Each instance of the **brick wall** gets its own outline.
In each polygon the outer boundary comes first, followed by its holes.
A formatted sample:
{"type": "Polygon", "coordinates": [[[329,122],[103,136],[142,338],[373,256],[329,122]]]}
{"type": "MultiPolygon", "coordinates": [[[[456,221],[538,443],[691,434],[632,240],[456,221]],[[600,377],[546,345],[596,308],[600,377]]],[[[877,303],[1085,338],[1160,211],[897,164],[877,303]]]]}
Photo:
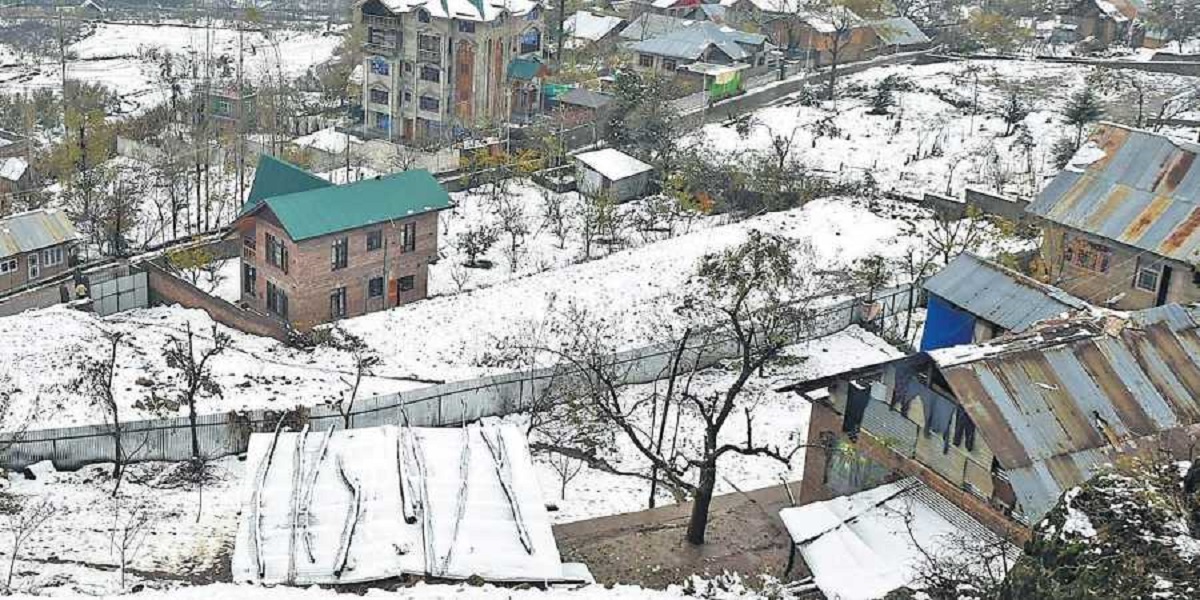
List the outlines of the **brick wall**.
{"type": "Polygon", "coordinates": [[[205,310],[214,321],[238,330],[257,335],[271,337],[281,341],[287,341],[287,328],[280,322],[269,317],[244,310],[204,292],[187,282],[171,274],[158,265],[151,262],[141,264],[146,270],[151,302],[155,304],[178,304],[185,307],[205,310]]]}
{"type": "Polygon", "coordinates": [[[10,257],[0,260],[5,261],[15,258],[17,262],[16,270],[11,272],[0,275],[0,293],[10,290],[14,290],[34,281],[48,280],[69,270],[70,266],[71,249],[64,243],[62,256],[63,260],[54,266],[46,266],[45,256],[42,250],[20,254],[14,257],[10,257]],[[29,279],[29,257],[32,253],[38,255],[39,272],[36,278],[29,279]]]}
{"type": "Polygon", "coordinates": [[[438,218],[436,211],[393,222],[356,229],[293,243],[279,224],[264,211],[263,216],[253,220],[253,229],[245,229],[242,235],[254,235],[257,245],[254,262],[258,270],[255,297],[243,294],[242,301],[266,313],[266,283],[270,281],[283,288],[288,298],[288,318],[294,327],[304,330],[331,320],[331,292],[340,287],[346,287],[347,318],[426,298],[428,288],[428,264],[437,257],[438,218]],[[265,237],[269,233],[288,246],[289,261],[287,274],[267,262],[265,237]],[[343,237],[349,242],[347,267],[334,271],[330,266],[333,241],[343,237]],[[416,223],[415,249],[409,252],[401,252],[401,233],[406,223],[416,223]],[[388,266],[383,297],[371,298],[368,294],[369,279],[385,276],[385,253],[388,266]],[[376,250],[367,251],[368,232],[383,230],[384,246],[376,250]],[[399,280],[406,276],[414,276],[414,289],[399,291],[399,280]]]}

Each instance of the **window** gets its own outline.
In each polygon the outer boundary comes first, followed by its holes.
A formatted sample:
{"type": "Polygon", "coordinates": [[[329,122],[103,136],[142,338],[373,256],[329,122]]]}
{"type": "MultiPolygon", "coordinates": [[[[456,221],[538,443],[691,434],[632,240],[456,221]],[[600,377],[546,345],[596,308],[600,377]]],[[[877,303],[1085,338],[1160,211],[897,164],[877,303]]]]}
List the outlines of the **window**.
{"type": "Polygon", "coordinates": [[[1138,289],[1150,292],[1157,292],[1161,273],[1161,268],[1157,266],[1141,266],[1138,270],[1135,279],[1134,285],[1138,289]]]}
{"type": "Polygon", "coordinates": [[[213,107],[213,112],[218,115],[228,116],[232,115],[233,111],[231,101],[224,99],[215,99],[213,107]]]}
{"type": "Polygon", "coordinates": [[[330,312],[331,318],[336,319],[343,318],[347,315],[346,300],[346,287],[339,287],[332,291],[330,298],[330,312]]]}
{"type": "Polygon", "coordinates": [[[475,33],[475,23],[467,21],[458,21],[458,31],[465,33],[475,33]]]}
{"type": "Polygon", "coordinates": [[[439,99],[429,96],[421,96],[419,99],[419,106],[421,110],[436,112],[439,110],[440,104],[439,99]]]}
{"type": "Polygon", "coordinates": [[[395,38],[392,33],[384,30],[373,28],[368,28],[368,42],[369,44],[381,46],[385,48],[394,48],[395,46],[394,42],[395,38]]]}
{"type": "Polygon", "coordinates": [[[40,274],[39,263],[39,256],[36,252],[31,254],[27,255],[28,274],[28,279],[31,280],[38,278],[40,274]]]}
{"type": "Polygon", "coordinates": [[[404,72],[407,73],[411,73],[412,71],[412,63],[406,61],[404,64],[404,72]]]}
{"type": "Polygon", "coordinates": [[[676,61],[672,59],[668,59],[664,58],[662,61],[662,69],[665,70],[672,71],[676,70],[676,61]]]}
{"type": "Polygon", "coordinates": [[[1084,240],[1076,240],[1067,245],[1064,254],[1065,261],[1073,265],[1096,272],[1103,273],[1107,272],[1110,266],[1112,252],[1110,248],[1084,240]]]}
{"type": "Polygon", "coordinates": [[[268,256],[267,255],[268,263],[280,269],[285,273],[288,273],[288,252],[286,246],[270,234],[266,234],[265,238],[268,256]]]}
{"type": "Polygon", "coordinates": [[[348,267],[348,238],[342,237],[331,244],[331,270],[337,270],[348,267]]]}
{"type": "Polygon", "coordinates": [[[418,49],[420,52],[433,53],[433,59],[436,59],[437,55],[440,54],[440,46],[441,48],[440,36],[435,35],[419,34],[418,37],[418,49]]]}
{"type": "Polygon", "coordinates": [[[12,258],[4,261],[0,261],[0,274],[7,274],[12,273],[16,271],[18,267],[18,262],[16,258],[12,258]]]}
{"type": "Polygon", "coordinates": [[[648,68],[653,66],[654,60],[653,56],[644,54],[639,54],[638,60],[639,62],[639,66],[648,68]]]}
{"type": "Polygon", "coordinates": [[[414,289],[415,285],[415,277],[411,275],[407,276],[399,278],[399,291],[408,291],[414,289]]]}
{"type": "Polygon", "coordinates": [[[418,21],[422,23],[430,23],[431,19],[431,16],[429,12],[423,9],[419,9],[417,12],[418,21]]]}
{"type": "Polygon", "coordinates": [[[268,280],[267,285],[267,309],[273,313],[285,319],[288,317],[288,299],[286,293],[278,286],[268,280]]]}
{"type": "Polygon", "coordinates": [[[384,281],[382,277],[374,277],[369,280],[368,285],[368,296],[371,298],[383,297],[384,285],[384,281]]]}
{"type": "Polygon", "coordinates": [[[248,296],[255,297],[257,292],[256,282],[257,274],[257,270],[255,266],[249,263],[243,262],[242,277],[242,294],[248,296]]]}
{"type": "Polygon", "coordinates": [[[374,57],[371,59],[370,68],[372,73],[383,76],[390,76],[390,63],[381,57],[374,57]]]}
{"type": "Polygon", "coordinates": [[[383,235],[381,230],[368,232],[366,240],[366,251],[372,251],[382,248],[382,239],[383,235]]]}
{"type": "Polygon", "coordinates": [[[412,96],[410,92],[404,92],[403,97],[403,102],[406,103],[411,103],[412,101],[412,96]]]}
{"type": "Polygon", "coordinates": [[[525,54],[533,53],[539,51],[541,38],[540,31],[536,28],[532,28],[521,34],[520,39],[519,54],[525,54]]]}
{"type": "Polygon", "coordinates": [[[252,237],[245,237],[243,240],[243,258],[248,261],[253,262],[256,256],[256,240],[252,237]]]}
{"type": "Polygon", "coordinates": [[[437,67],[431,66],[422,66],[420,74],[420,79],[424,81],[435,82],[440,82],[440,71],[437,67]]]}
{"type": "Polygon", "coordinates": [[[381,104],[385,105],[389,104],[390,96],[389,92],[387,90],[379,89],[371,89],[369,92],[370,102],[377,104],[381,104]]]}
{"type": "Polygon", "coordinates": [[[47,267],[56,266],[63,263],[64,259],[64,254],[62,246],[46,249],[42,251],[42,260],[43,266],[47,267]]]}
{"type": "Polygon", "coordinates": [[[410,222],[403,225],[400,238],[401,252],[410,252],[415,250],[416,232],[416,222],[410,222]]]}

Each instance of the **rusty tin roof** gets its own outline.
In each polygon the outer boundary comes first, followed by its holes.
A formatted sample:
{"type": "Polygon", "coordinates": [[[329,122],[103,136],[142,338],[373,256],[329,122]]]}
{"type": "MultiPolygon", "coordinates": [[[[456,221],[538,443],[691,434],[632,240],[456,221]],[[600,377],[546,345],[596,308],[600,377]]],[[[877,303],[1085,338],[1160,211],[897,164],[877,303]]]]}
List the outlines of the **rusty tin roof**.
{"type": "Polygon", "coordinates": [[[1105,122],[1068,167],[1059,173],[1028,207],[1029,212],[1053,222],[1189,264],[1200,263],[1200,166],[1196,160],[1200,146],[1164,136],[1105,122]]]}
{"type": "Polygon", "coordinates": [[[982,345],[942,349],[929,353],[1001,465],[1005,468],[1026,514],[1035,521],[1051,508],[1061,493],[1086,480],[1094,468],[1125,443],[1200,421],[1200,337],[1195,313],[1175,304],[1123,317],[1108,316],[1052,322],[1019,335],[1007,336],[982,345]]]}

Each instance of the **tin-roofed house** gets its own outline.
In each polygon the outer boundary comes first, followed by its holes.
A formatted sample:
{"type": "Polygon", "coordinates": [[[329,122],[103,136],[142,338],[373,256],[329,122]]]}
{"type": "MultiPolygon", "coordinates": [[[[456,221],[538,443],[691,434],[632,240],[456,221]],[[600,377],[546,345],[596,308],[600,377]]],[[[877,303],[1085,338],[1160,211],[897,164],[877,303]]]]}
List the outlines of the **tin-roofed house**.
{"type": "Polygon", "coordinates": [[[0,293],[20,288],[31,283],[48,279],[61,274],[69,269],[80,237],[73,224],[62,211],[54,209],[40,209],[7,216],[0,220],[0,293]]]}
{"type": "Polygon", "coordinates": [[[1142,0],[1077,0],[1069,5],[1060,15],[1068,22],[1075,26],[1077,42],[1090,39],[1106,47],[1115,44],[1121,44],[1135,47],[1142,44],[1144,33],[1144,18],[1148,5],[1142,0]]]}
{"type": "Polygon", "coordinates": [[[448,194],[426,170],[414,170],[337,186],[273,157],[263,156],[243,212],[234,225],[234,233],[242,239],[241,304],[273,315],[302,331],[318,324],[416,301],[427,296],[428,266],[437,256],[437,213],[451,205],[448,194]]]}
{"type": "Polygon", "coordinates": [[[905,17],[891,17],[891,18],[872,20],[868,22],[880,41],[880,53],[887,54],[920,50],[927,48],[932,45],[932,40],[911,20],[905,17]]]}
{"type": "Polygon", "coordinates": [[[1039,321],[1060,317],[1091,308],[1087,303],[1059,289],[969,253],[958,256],[940,271],[925,281],[923,285],[928,294],[927,310],[920,350],[925,351],[956,345],[983,342],[1006,333],[1024,331],[1039,321]]]}
{"type": "Polygon", "coordinates": [[[949,347],[814,380],[799,382],[783,388],[804,395],[827,389],[829,394],[813,399],[808,439],[822,441],[829,450],[806,454],[801,503],[849,494],[906,476],[915,476],[993,530],[1019,536],[1053,507],[1062,493],[1087,480],[1097,467],[1122,455],[1164,451],[1185,457],[1200,429],[1200,336],[1196,310],[1170,305],[1124,315],[1088,316],[1044,322],[1022,333],[1008,335],[980,344],[949,347]]]}
{"type": "Polygon", "coordinates": [[[576,181],[579,191],[584,194],[595,195],[606,195],[616,202],[625,202],[644,195],[649,185],[653,167],[616,149],[608,148],[580,154],[574,157],[577,165],[576,181]]]}
{"type": "Polygon", "coordinates": [[[626,45],[626,50],[633,55],[634,67],[637,71],[678,77],[682,80],[695,82],[708,91],[711,102],[742,92],[742,76],[747,73],[762,72],[769,68],[768,59],[770,47],[764,35],[746,32],[707,21],[701,21],[661,35],[626,45]]]}
{"type": "Polygon", "coordinates": [[[1088,142],[1030,204],[1026,210],[1043,221],[1043,243],[1041,255],[1051,283],[1088,302],[1127,310],[1162,305],[1169,302],[1186,303],[1200,301],[1200,273],[1195,265],[1200,261],[1200,172],[1200,145],[1111,123],[1103,123],[1088,142]]]}

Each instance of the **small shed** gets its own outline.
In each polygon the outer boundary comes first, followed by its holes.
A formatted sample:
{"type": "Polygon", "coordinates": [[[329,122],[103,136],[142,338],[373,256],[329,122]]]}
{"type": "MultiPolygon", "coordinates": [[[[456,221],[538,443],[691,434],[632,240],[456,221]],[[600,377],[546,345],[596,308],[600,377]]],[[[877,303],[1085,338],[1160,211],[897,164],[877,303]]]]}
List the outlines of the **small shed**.
{"type": "Polygon", "coordinates": [[[577,165],[576,178],[579,191],[585,194],[602,194],[611,196],[616,202],[623,202],[637,198],[644,194],[648,186],[653,167],[616,149],[608,148],[575,155],[577,165]]]}

